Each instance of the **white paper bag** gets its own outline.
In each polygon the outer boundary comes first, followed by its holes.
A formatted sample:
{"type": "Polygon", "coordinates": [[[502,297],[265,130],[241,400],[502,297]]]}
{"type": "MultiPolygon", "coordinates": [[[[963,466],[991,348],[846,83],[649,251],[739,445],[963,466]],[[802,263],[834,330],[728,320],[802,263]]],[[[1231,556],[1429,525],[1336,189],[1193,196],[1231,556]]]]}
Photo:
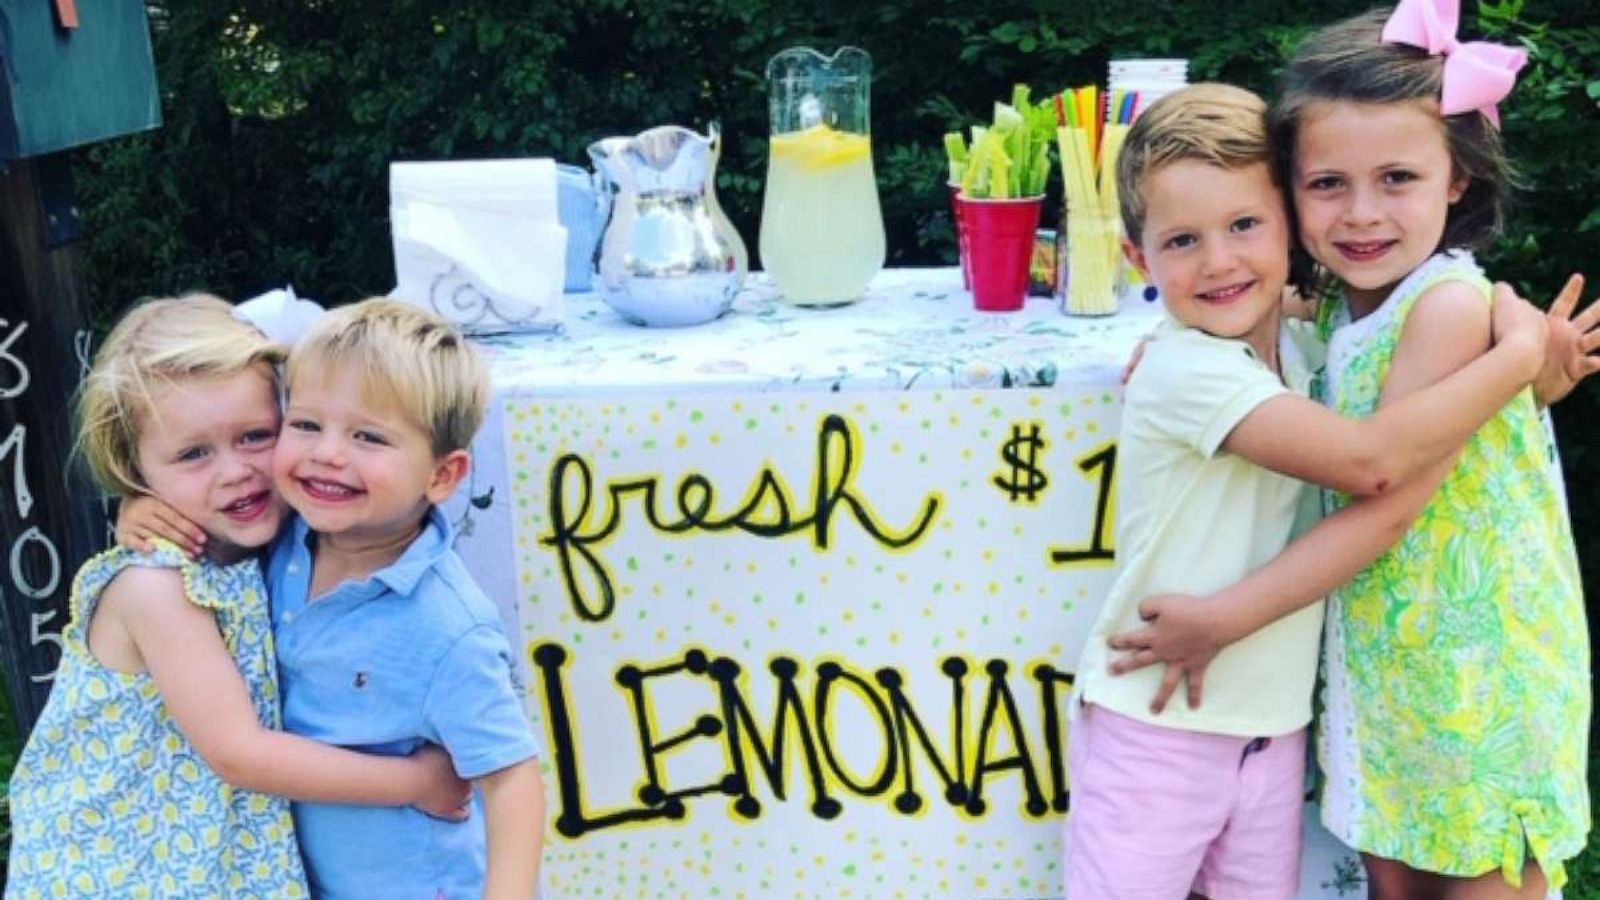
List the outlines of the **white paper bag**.
{"type": "Polygon", "coordinates": [[[567,231],[558,220],[556,166],[552,159],[499,160],[393,163],[390,169],[391,222],[397,285],[390,295],[429,308],[471,333],[549,330],[561,326],[567,231]]]}

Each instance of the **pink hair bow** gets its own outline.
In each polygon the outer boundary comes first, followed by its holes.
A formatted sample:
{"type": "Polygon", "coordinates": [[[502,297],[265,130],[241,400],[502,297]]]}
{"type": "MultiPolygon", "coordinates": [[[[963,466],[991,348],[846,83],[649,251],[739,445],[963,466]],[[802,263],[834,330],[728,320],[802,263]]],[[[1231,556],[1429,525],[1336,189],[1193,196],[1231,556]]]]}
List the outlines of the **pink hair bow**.
{"type": "Polygon", "coordinates": [[[1445,59],[1442,81],[1441,114],[1449,115],[1478,110],[1498,129],[1500,125],[1497,103],[1511,93],[1517,72],[1526,64],[1527,56],[1523,49],[1486,42],[1459,42],[1456,37],[1459,20],[1459,0],[1401,0],[1383,28],[1381,39],[1387,43],[1398,43],[1422,48],[1432,55],[1443,55],[1445,59]]]}

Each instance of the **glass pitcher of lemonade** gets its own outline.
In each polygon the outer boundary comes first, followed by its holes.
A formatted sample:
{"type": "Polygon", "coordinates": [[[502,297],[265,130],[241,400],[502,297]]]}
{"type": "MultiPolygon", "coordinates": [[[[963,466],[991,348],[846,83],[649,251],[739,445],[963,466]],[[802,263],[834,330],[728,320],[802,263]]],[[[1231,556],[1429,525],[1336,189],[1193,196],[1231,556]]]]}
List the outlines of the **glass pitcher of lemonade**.
{"type": "Polygon", "coordinates": [[[767,64],[771,130],[770,155],[759,242],[763,266],[788,302],[806,306],[837,306],[858,300],[885,260],[885,239],[871,156],[869,96],[872,58],[862,49],[846,46],[829,58],[810,48],[792,48],[776,54],[767,64]]]}

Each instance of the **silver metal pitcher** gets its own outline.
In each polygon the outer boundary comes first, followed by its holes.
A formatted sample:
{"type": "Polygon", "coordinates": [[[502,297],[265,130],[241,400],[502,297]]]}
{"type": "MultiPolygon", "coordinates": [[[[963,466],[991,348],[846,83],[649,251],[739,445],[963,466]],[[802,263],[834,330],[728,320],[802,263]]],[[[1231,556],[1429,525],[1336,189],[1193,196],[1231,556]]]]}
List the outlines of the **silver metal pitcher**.
{"type": "Polygon", "coordinates": [[[713,122],[706,135],[678,126],[658,126],[631,137],[610,137],[591,144],[588,151],[610,197],[610,213],[600,241],[597,264],[598,286],[601,297],[627,321],[647,326],[672,327],[698,324],[716,319],[729,309],[749,267],[745,246],[716,201],[714,175],[721,148],[719,128],[713,122]]]}

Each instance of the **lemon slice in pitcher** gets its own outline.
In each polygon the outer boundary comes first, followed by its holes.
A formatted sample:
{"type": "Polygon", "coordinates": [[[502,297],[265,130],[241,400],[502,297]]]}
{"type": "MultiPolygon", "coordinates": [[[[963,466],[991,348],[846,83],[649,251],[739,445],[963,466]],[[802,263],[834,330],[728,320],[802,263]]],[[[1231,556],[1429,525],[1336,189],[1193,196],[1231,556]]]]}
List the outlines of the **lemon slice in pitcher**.
{"type": "Polygon", "coordinates": [[[861,160],[870,156],[870,138],[865,135],[838,131],[826,125],[820,124],[797,132],[773,136],[771,140],[771,149],[774,157],[788,157],[805,166],[815,168],[833,167],[861,160]]]}

